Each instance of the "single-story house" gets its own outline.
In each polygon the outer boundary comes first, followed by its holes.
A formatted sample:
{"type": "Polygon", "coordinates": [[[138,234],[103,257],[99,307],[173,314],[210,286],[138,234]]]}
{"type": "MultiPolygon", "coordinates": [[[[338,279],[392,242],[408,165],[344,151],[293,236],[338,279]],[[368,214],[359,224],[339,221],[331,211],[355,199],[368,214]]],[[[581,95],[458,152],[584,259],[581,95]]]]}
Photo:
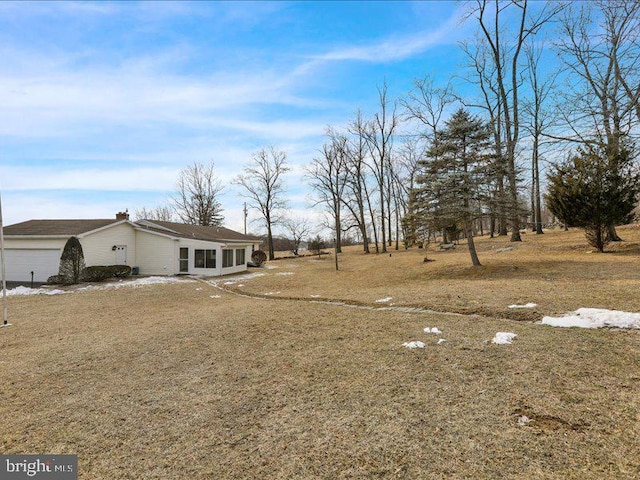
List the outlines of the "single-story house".
{"type": "Polygon", "coordinates": [[[86,266],[123,264],[136,267],[140,275],[166,275],[193,274],[217,276],[245,271],[253,251],[259,248],[260,240],[222,227],[211,227],[150,220],[130,221],[127,213],[119,212],[115,219],[77,220],[32,220],[4,227],[5,268],[7,281],[26,282],[32,279],[36,282],[45,282],[47,278],[58,273],[61,254],[68,239],[74,235],[81,242],[86,266]]]}

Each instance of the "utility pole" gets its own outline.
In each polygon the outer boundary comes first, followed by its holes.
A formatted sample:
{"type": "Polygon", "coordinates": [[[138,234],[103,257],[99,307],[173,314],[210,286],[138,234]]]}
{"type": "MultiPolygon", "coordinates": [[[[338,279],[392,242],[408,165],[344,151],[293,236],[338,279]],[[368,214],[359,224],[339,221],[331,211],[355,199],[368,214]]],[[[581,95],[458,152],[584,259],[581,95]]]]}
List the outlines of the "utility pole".
{"type": "Polygon", "coordinates": [[[245,201],[244,203],[244,210],[243,208],[244,216],[244,234],[247,235],[247,218],[248,214],[247,205],[245,201]]]}
{"type": "Polygon", "coordinates": [[[4,242],[3,225],[2,218],[1,197],[0,199],[0,260],[1,266],[2,286],[3,308],[3,320],[2,327],[6,327],[12,325],[8,323],[7,312],[6,278],[5,260],[4,249],[4,242]]]}

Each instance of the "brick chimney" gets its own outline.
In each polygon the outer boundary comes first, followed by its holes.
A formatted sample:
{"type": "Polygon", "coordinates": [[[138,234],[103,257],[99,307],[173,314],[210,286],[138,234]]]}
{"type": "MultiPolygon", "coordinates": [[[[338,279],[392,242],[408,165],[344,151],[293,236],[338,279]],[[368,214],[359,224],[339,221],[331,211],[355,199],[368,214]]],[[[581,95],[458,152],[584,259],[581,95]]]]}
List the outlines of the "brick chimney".
{"type": "Polygon", "coordinates": [[[118,212],[116,215],[116,220],[129,220],[129,214],[127,209],[125,212],[118,212]]]}

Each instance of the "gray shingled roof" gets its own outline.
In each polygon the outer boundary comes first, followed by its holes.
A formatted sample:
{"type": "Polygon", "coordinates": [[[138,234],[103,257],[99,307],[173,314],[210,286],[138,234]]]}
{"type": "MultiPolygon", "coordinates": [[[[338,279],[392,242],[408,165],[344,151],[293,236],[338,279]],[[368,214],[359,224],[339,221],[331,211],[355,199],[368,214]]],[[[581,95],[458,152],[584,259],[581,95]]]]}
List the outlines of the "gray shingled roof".
{"type": "MultiPolygon", "coordinates": [[[[121,221],[116,219],[78,219],[74,220],[31,220],[4,227],[4,235],[27,236],[76,236],[121,221]]],[[[211,227],[159,221],[149,221],[161,228],[156,228],[152,226],[137,224],[138,226],[153,232],[161,233],[177,237],[211,241],[236,242],[255,242],[261,240],[223,227],[211,227]]]]}
{"type": "Polygon", "coordinates": [[[74,220],[30,220],[16,224],[5,226],[3,230],[4,235],[31,236],[73,236],[88,232],[121,221],[114,219],[76,219],[74,220]]]}
{"type": "Polygon", "coordinates": [[[179,237],[196,239],[200,240],[238,242],[255,242],[261,239],[246,235],[240,233],[223,227],[219,227],[192,225],[170,222],[147,220],[150,222],[163,228],[160,229],[155,228],[145,225],[139,225],[148,230],[179,237]]]}

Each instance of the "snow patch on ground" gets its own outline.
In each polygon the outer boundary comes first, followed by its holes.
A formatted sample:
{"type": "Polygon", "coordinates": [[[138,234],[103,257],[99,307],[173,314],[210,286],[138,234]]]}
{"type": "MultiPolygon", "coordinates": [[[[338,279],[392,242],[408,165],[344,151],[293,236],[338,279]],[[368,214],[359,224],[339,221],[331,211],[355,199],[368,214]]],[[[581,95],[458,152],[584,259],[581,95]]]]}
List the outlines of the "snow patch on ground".
{"type": "Polygon", "coordinates": [[[557,327],[601,328],[605,327],[627,329],[640,329],[640,313],[636,313],[613,310],[588,308],[582,308],[570,313],[562,317],[553,317],[545,316],[540,323],[546,325],[557,327]]]}
{"type": "Polygon", "coordinates": [[[438,340],[437,344],[439,345],[446,342],[446,341],[447,340],[442,338],[438,340]]]}
{"type": "Polygon", "coordinates": [[[492,340],[492,343],[497,344],[511,344],[512,342],[517,336],[515,333],[509,332],[497,332],[495,336],[492,340]]]}
{"type": "Polygon", "coordinates": [[[375,300],[375,303],[386,303],[391,301],[392,299],[392,297],[386,297],[384,298],[380,298],[382,299],[375,300]]]}
{"type": "Polygon", "coordinates": [[[266,296],[268,296],[277,295],[281,293],[280,291],[275,291],[277,292],[267,292],[263,294],[266,296]]]}
{"type": "Polygon", "coordinates": [[[153,277],[148,277],[131,280],[122,280],[118,282],[114,282],[102,284],[90,285],[79,288],[75,291],[83,291],[104,290],[114,288],[116,289],[126,287],[134,287],[134,288],[151,285],[162,284],[171,284],[183,282],[193,282],[197,280],[175,277],[169,277],[151,276],[153,277]]]}
{"type": "Polygon", "coordinates": [[[537,307],[537,304],[535,303],[527,303],[523,305],[514,304],[508,306],[508,308],[513,309],[533,308],[537,307]]]}
{"type": "Polygon", "coordinates": [[[37,295],[42,295],[40,294],[49,295],[64,294],[69,292],[62,290],[58,289],[36,288],[31,288],[23,286],[19,286],[17,287],[6,291],[6,295],[9,296],[37,295]]]}
{"type": "Polygon", "coordinates": [[[520,415],[518,419],[518,425],[522,427],[527,426],[530,422],[531,420],[525,415],[520,415]]]}
{"type": "Polygon", "coordinates": [[[264,273],[248,273],[250,274],[237,275],[228,280],[228,278],[214,279],[209,280],[209,284],[216,285],[219,283],[223,283],[225,285],[233,285],[241,281],[248,280],[259,277],[268,275],[264,273]]]}
{"type": "Polygon", "coordinates": [[[320,298],[320,295],[312,294],[309,296],[312,298],[320,298]]]}
{"type": "MultiPolygon", "coordinates": [[[[122,280],[115,282],[111,282],[96,284],[91,284],[81,287],[69,290],[52,289],[44,288],[31,288],[20,286],[7,291],[7,296],[18,295],[52,295],[79,292],[114,289],[126,287],[133,287],[135,288],[143,286],[159,284],[167,284],[183,282],[193,282],[196,280],[173,277],[157,277],[147,277],[128,280],[122,280]]],[[[202,290],[200,288],[195,290],[202,290]]]]}
{"type": "Polygon", "coordinates": [[[217,298],[221,298],[221,296],[219,295],[210,295],[210,298],[217,299],[217,298]]]}
{"type": "Polygon", "coordinates": [[[425,343],[420,341],[412,341],[410,342],[406,342],[402,344],[403,346],[407,348],[412,349],[421,348],[419,349],[425,348],[425,343]]]}
{"type": "Polygon", "coordinates": [[[437,327],[429,328],[431,327],[426,327],[423,329],[424,333],[429,333],[439,335],[442,333],[437,327]]]}
{"type": "Polygon", "coordinates": [[[280,272],[276,273],[276,275],[281,276],[287,276],[294,275],[294,273],[292,272],[280,272]]]}

